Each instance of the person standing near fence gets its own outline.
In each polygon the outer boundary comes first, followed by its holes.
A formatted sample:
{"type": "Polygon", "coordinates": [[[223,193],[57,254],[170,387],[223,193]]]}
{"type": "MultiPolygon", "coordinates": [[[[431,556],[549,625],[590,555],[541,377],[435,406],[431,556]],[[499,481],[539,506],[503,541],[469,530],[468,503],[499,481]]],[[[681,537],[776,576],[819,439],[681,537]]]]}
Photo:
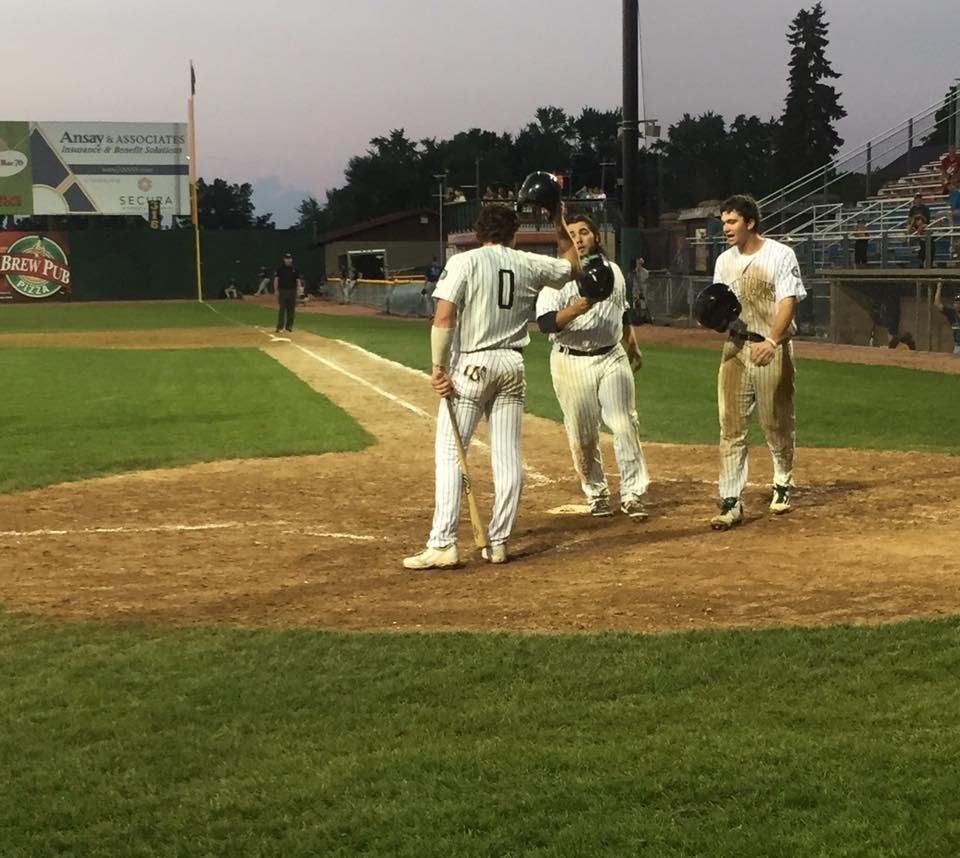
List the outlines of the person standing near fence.
{"type": "Polygon", "coordinates": [[[293,265],[293,255],[287,251],[283,256],[281,265],[275,273],[273,284],[274,290],[277,295],[279,308],[276,332],[280,333],[281,331],[292,332],[297,300],[298,291],[304,287],[300,273],[293,265]]]}
{"type": "Polygon", "coordinates": [[[765,337],[757,343],[732,335],[724,344],[718,378],[718,409],[721,432],[719,488],[721,511],[709,521],[714,530],[726,530],[743,523],[742,493],[747,483],[748,462],[747,423],[755,408],[773,458],[773,492],[769,510],[778,515],[790,511],[795,443],[794,397],[795,371],[791,339],[796,332],[795,305],[806,296],[795,251],[788,246],[762,236],[760,214],[756,201],[748,195],[735,195],[722,204],[721,215],[728,248],[717,259],[713,280],[728,285],[743,306],[740,317],[746,329],[765,337]]]}
{"type": "Polygon", "coordinates": [[[261,266],[257,274],[257,280],[258,284],[254,295],[258,296],[262,294],[269,294],[269,291],[271,279],[266,267],[261,266]]]}
{"type": "Polygon", "coordinates": [[[954,343],[953,354],[960,357],[960,292],[954,297],[952,306],[945,305],[942,300],[942,283],[938,282],[935,292],[934,299],[934,305],[946,318],[951,328],[954,343]]]}
{"type": "Polygon", "coordinates": [[[430,264],[427,268],[425,274],[425,284],[421,294],[423,297],[423,315],[427,318],[432,318],[434,306],[432,297],[438,281],[443,269],[439,264],[435,256],[430,264]]]}

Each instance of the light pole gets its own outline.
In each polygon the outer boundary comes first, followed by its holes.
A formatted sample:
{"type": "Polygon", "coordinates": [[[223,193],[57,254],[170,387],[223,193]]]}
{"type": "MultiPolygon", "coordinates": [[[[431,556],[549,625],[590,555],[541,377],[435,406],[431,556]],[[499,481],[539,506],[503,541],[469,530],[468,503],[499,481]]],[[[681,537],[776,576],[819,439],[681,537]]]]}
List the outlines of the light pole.
{"type": "Polygon", "coordinates": [[[623,183],[623,195],[621,203],[622,216],[619,255],[622,270],[631,270],[633,259],[641,255],[641,236],[637,206],[638,187],[637,162],[639,111],[638,77],[639,53],[639,21],[638,0],[622,0],[622,88],[623,94],[621,132],[623,183]]]}
{"type": "Polygon", "coordinates": [[[438,257],[438,261],[442,268],[445,264],[445,248],[443,218],[444,194],[444,187],[446,176],[446,171],[433,174],[433,178],[437,180],[438,184],[438,203],[439,221],[440,243],[440,252],[438,257]]]}
{"type": "Polygon", "coordinates": [[[612,161],[600,161],[601,171],[601,191],[606,195],[605,178],[606,167],[611,166],[616,166],[616,162],[612,161]]]}

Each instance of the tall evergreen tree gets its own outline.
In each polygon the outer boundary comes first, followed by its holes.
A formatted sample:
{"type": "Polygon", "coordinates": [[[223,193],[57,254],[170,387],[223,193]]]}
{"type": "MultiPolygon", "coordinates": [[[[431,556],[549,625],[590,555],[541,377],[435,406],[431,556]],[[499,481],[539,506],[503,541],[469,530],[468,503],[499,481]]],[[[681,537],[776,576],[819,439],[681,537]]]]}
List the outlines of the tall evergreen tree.
{"type": "Polygon", "coordinates": [[[786,37],[791,48],[788,80],[789,88],[778,136],[778,162],[781,181],[787,182],[814,170],[830,160],[844,142],[834,128],[834,123],[848,114],[838,101],[840,95],[833,86],[824,82],[840,76],[832,67],[826,56],[828,26],[822,4],[818,1],[809,11],[801,9],[793,20],[786,37]]]}

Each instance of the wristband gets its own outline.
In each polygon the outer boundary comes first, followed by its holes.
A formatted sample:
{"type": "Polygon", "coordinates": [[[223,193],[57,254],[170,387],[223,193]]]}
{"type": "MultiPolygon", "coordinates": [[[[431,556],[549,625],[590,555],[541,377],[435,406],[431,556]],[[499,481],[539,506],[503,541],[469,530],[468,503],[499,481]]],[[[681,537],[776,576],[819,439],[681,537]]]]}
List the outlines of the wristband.
{"type": "Polygon", "coordinates": [[[445,368],[449,368],[454,334],[454,329],[431,326],[431,352],[433,365],[441,366],[445,368]]]}
{"type": "Polygon", "coordinates": [[[770,343],[773,348],[777,348],[779,344],[771,338],[770,337],[766,337],[764,338],[766,342],[770,343]]]}

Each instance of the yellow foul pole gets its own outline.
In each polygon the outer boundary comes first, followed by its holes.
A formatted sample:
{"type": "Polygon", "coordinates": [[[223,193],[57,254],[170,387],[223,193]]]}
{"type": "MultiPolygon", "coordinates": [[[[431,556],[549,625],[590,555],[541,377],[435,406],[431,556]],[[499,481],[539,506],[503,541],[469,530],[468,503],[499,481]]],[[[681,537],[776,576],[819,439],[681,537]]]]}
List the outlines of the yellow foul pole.
{"type": "Polygon", "coordinates": [[[188,102],[190,159],[189,172],[191,195],[191,219],[193,224],[195,237],[195,254],[197,289],[197,297],[199,302],[203,302],[202,283],[200,235],[197,189],[197,179],[196,132],[194,110],[194,100],[196,85],[196,78],[192,60],[190,66],[191,94],[188,102]]]}

